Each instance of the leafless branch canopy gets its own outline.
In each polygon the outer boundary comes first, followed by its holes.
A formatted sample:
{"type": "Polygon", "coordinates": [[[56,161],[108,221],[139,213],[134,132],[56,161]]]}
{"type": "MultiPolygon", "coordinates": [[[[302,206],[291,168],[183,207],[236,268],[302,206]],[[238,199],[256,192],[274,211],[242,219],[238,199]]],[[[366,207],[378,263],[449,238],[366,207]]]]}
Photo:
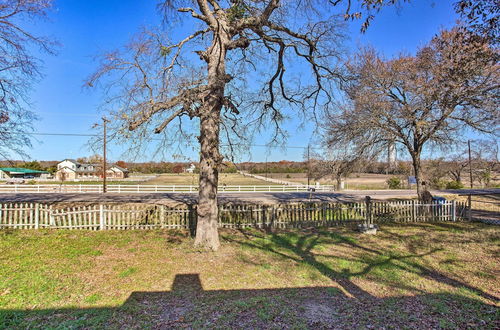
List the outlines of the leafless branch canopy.
{"type": "Polygon", "coordinates": [[[29,47],[35,46],[48,53],[53,53],[54,42],[36,35],[22,27],[19,22],[45,18],[51,5],[52,0],[5,0],[0,2],[0,154],[8,159],[9,151],[13,151],[24,156],[23,147],[29,146],[30,140],[24,133],[31,129],[31,124],[36,115],[28,108],[28,102],[27,93],[33,81],[40,77],[40,63],[29,51],[29,47]]]}
{"type": "Polygon", "coordinates": [[[335,113],[327,120],[329,136],[331,145],[341,145],[348,142],[354,142],[386,148],[388,143],[397,142],[408,151],[412,158],[416,173],[420,168],[420,159],[424,146],[429,145],[447,147],[460,140],[471,130],[498,136],[500,120],[500,66],[498,65],[499,53],[481,38],[476,38],[458,28],[448,31],[443,31],[426,46],[420,49],[416,56],[400,56],[392,60],[384,60],[371,49],[365,50],[349,63],[349,70],[353,79],[345,88],[348,100],[339,113],[335,113]]]}
{"type": "Polygon", "coordinates": [[[344,81],[344,74],[337,65],[342,54],[343,19],[366,18],[365,29],[374,12],[386,5],[404,2],[395,0],[371,0],[341,1],[297,0],[291,1],[269,0],[169,0],[161,2],[160,7],[170,28],[176,18],[183,18],[184,25],[192,27],[191,32],[183,37],[173,40],[164,29],[145,29],[122,50],[109,53],[102,57],[100,68],[87,82],[90,86],[102,81],[109,102],[114,109],[113,114],[122,135],[143,134],[150,129],[159,134],[177,118],[201,118],[210,97],[218,93],[217,88],[223,90],[223,96],[218,102],[222,114],[219,123],[226,135],[244,139],[251,127],[275,127],[275,138],[284,133],[280,125],[290,107],[299,109],[304,116],[316,118],[316,111],[329,106],[333,99],[332,91],[335,85],[344,81]]]}

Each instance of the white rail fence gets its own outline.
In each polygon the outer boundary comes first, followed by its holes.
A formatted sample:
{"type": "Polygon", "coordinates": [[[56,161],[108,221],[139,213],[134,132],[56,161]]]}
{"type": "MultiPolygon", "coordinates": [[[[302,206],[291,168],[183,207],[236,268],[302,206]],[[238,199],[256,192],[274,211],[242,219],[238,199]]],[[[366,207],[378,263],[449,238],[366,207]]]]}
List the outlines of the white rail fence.
{"type": "MultiPolygon", "coordinates": [[[[266,205],[248,204],[220,206],[219,219],[219,227],[234,228],[254,227],[259,228],[300,228],[345,225],[354,225],[368,221],[375,223],[402,222],[438,222],[463,220],[467,218],[467,208],[464,203],[449,202],[438,204],[422,204],[411,201],[398,202],[344,203],[312,203],[266,205]]],[[[196,229],[196,205],[186,205],[174,208],[163,205],[134,204],[110,205],[85,205],[65,207],[35,203],[2,203],[0,207],[0,228],[23,229],[39,229],[43,228],[62,229],[113,230],[136,229],[196,229]]]]}
{"type": "MultiPolygon", "coordinates": [[[[49,184],[34,185],[28,184],[20,185],[0,185],[0,193],[103,193],[103,186],[98,184],[61,184],[63,185],[49,184]]],[[[114,184],[112,185],[107,185],[107,192],[114,193],[193,193],[198,191],[198,186],[190,185],[138,185],[114,184]]],[[[218,186],[219,193],[256,192],[303,192],[311,190],[307,185],[271,185],[267,186],[263,185],[242,185],[238,186],[234,185],[229,186],[218,186]]],[[[314,188],[315,191],[326,192],[333,191],[333,186],[320,186],[314,188]]]]}
{"type": "MultiPolygon", "coordinates": [[[[264,176],[254,174],[243,171],[238,171],[241,175],[254,178],[256,179],[265,181],[282,185],[293,185],[291,186],[297,185],[297,182],[293,182],[279,179],[271,178],[264,176]]],[[[316,188],[318,186],[314,185],[309,186],[312,188],[316,188]]]]}

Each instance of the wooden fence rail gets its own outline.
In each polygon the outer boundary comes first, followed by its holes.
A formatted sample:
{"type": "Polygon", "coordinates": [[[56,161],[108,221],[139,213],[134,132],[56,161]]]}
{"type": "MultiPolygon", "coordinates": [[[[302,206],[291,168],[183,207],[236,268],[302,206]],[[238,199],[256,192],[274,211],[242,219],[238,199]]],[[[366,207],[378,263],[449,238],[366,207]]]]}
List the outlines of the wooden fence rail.
{"type": "MultiPolygon", "coordinates": [[[[40,184],[36,185],[26,184],[18,185],[0,185],[0,193],[103,193],[103,186],[100,184],[40,184]]],[[[298,184],[292,185],[234,185],[218,186],[218,193],[237,193],[242,192],[246,193],[261,192],[305,192],[313,189],[319,192],[325,192],[334,191],[333,186],[323,185],[325,186],[310,186],[298,184]]],[[[151,185],[129,184],[113,184],[107,186],[107,193],[124,193],[128,194],[135,193],[194,193],[198,192],[198,186],[190,185],[151,185]]]]}
{"type": "MultiPolygon", "coordinates": [[[[467,219],[467,204],[453,201],[439,204],[423,204],[412,201],[400,202],[374,202],[369,205],[365,203],[313,203],[266,205],[245,204],[237,205],[224,205],[219,208],[219,225],[224,228],[244,228],[248,227],[263,228],[296,228],[347,225],[355,225],[368,221],[376,223],[395,222],[426,222],[455,221],[467,219]],[[366,212],[369,206],[371,212],[366,212]]],[[[0,207],[0,228],[32,229],[47,228],[62,229],[113,230],[136,229],[194,229],[196,225],[196,206],[186,206],[174,208],[163,205],[149,205],[145,204],[131,205],[92,205],[57,208],[53,205],[34,203],[2,203],[0,207]]]]}

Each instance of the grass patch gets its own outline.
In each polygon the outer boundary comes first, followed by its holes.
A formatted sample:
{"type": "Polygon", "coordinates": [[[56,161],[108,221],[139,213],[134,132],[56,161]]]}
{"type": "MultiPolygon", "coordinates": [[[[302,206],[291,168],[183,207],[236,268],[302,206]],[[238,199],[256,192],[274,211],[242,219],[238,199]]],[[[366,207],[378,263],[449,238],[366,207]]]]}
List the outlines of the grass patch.
{"type": "Polygon", "coordinates": [[[470,327],[493,328],[498,317],[499,279],[493,275],[498,273],[498,228],[488,225],[457,223],[453,228],[435,224],[384,225],[376,236],[362,235],[344,228],[266,232],[258,230],[223,230],[221,234],[222,248],[214,254],[192,248],[192,239],[183,231],[14,231],[0,231],[0,328],[169,328],[173,327],[212,328],[324,328],[334,325],[345,328],[361,327],[432,328],[442,327],[457,328],[470,327]]]}
{"type": "Polygon", "coordinates": [[[121,278],[125,278],[130,276],[134,274],[138,271],[138,269],[134,267],[130,267],[119,273],[118,276],[121,278]]]}

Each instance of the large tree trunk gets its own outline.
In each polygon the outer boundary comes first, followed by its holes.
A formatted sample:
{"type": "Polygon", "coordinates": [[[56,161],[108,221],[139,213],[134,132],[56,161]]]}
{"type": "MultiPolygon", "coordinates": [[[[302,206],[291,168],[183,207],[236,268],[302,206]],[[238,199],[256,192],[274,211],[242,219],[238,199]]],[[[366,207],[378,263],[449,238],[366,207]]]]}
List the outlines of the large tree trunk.
{"type": "Polygon", "coordinates": [[[337,191],[342,189],[342,176],[340,175],[336,175],[336,189],[337,191]]]}
{"type": "Polygon", "coordinates": [[[423,195],[424,189],[422,183],[422,177],[421,166],[420,155],[418,154],[412,154],[413,165],[415,178],[416,179],[417,193],[419,199],[421,200],[423,199],[423,195]]]}
{"type": "Polygon", "coordinates": [[[220,114],[224,100],[225,85],[229,81],[225,71],[226,44],[229,40],[229,38],[222,29],[214,38],[211,46],[205,54],[208,68],[208,90],[202,102],[200,113],[200,133],[199,140],[201,149],[200,154],[200,167],[197,230],[196,228],[195,246],[216,251],[220,245],[218,233],[218,207],[217,200],[218,170],[222,160],[219,149],[220,114]]]}
{"type": "Polygon", "coordinates": [[[201,116],[200,139],[201,150],[200,161],[199,194],[197,214],[198,214],[195,242],[195,246],[216,251],[219,248],[218,223],[217,187],[218,185],[218,167],[220,162],[219,149],[219,111],[213,111],[201,116]]]}

